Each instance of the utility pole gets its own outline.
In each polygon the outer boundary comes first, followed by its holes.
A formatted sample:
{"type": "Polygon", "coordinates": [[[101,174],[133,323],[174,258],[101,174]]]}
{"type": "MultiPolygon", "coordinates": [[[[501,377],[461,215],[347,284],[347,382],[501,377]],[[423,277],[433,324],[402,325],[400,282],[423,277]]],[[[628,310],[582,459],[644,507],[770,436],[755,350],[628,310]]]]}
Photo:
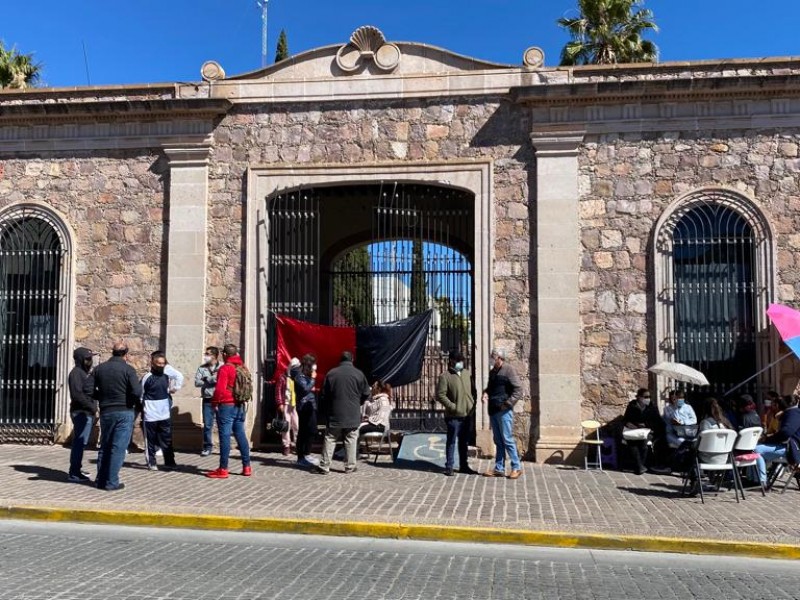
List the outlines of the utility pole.
{"type": "Polygon", "coordinates": [[[267,41],[268,5],[268,0],[256,0],[257,5],[261,8],[262,14],[261,18],[262,20],[262,62],[261,64],[262,68],[267,67],[267,56],[268,52],[267,41]]]}

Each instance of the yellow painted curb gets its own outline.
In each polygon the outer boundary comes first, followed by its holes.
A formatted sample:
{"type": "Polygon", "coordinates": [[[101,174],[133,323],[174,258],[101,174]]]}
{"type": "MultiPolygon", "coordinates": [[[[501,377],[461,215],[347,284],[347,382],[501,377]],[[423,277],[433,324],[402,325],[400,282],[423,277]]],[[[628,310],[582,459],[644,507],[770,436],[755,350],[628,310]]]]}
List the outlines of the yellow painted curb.
{"type": "Polygon", "coordinates": [[[684,538],[653,537],[632,535],[594,534],[456,526],[428,525],[393,523],[267,518],[253,518],[213,515],[177,514],[125,511],[69,509],[17,506],[0,507],[0,518],[57,522],[76,522],[133,526],[163,527],[206,530],[224,530],[416,540],[505,544],[574,548],[720,555],[780,559],[800,559],[800,545],[684,538]]]}

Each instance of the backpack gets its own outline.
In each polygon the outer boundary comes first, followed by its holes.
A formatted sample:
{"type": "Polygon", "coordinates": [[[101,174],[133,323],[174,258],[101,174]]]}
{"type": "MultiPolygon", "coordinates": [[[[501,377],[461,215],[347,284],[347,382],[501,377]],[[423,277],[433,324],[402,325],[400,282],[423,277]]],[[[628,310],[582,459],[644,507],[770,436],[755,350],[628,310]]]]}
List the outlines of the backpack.
{"type": "Polygon", "coordinates": [[[235,365],[236,372],[233,386],[230,387],[235,404],[245,404],[251,401],[253,392],[252,381],[252,377],[250,371],[243,365],[235,365]]]}

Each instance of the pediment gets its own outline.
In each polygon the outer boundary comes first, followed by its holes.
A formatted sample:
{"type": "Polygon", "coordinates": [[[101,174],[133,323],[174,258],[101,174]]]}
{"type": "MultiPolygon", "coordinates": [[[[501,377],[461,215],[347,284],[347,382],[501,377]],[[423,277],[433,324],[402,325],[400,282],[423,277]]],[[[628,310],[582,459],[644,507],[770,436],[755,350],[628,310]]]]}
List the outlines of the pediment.
{"type": "Polygon", "coordinates": [[[245,81],[291,81],[315,79],[363,77],[391,74],[395,76],[459,73],[516,68],[520,66],[495,63],[464,56],[435,46],[412,42],[388,42],[378,28],[367,26],[357,29],[346,43],[326,46],[301,53],[263,69],[247,73],[226,77],[221,67],[213,62],[206,63],[201,71],[205,80],[245,81]]]}

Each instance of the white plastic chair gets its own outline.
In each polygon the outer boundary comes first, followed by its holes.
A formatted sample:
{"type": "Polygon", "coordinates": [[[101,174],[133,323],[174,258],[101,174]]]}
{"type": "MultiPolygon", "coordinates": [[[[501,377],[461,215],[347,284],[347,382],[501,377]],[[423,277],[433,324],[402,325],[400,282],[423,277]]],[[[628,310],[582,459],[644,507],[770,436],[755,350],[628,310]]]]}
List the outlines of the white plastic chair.
{"type": "Polygon", "coordinates": [[[584,456],[585,470],[589,470],[590,468],[602,470],[602,452],[603,442],[600,438],[600,429],[602,425],[599,421],[593,420],[585,420],[581,422],[582,436],[581,443],[585,448],[584,456]],[[590,453],[593,446],[596,452],[595,460],[590,459],[590,453]]]}
{"type": "MultiPolygon", "coordinates": [[[[740,430],[733,449],[734,453],[734,459],[737,469],[748,467],[756,468],[758,457],[755,449],[763,432],[763,427],[751,427],[740,430]],[[736,454],[739,451],[740,455],[736,454]]],[[[765,496],[765,487],[762,483],[761,487],[762,495],[765,496]]],[[[742,487],[741,492],[744,500],[744,492],[742,487]]]]}
{"type": "Polygon", "coordinates": [[[359,447],[363,441],[367,446],[367,450],[371,445],[374,449],[377,441],[377,448],[375,452],[374,464],[376,464],[380,453],[383,451],[383,444],[385,439],[390,457],[394,463],[394,456],[392,452],[391,433],[390,427],[386,427],[384,432],[370,432],[359,435],[359,447]]]}
{"type": "Polygon", "coordinates": [[[739,491],[741,487],[738,476],[738,471],[735,466],[732,453],[737,437],[737,431],[725,429],[710,429],[699,433],[699,441],[695,458],[696,476],[702,503],[704,503],[702,476],[703,472],[708,471],[715,472],[728,471],[732,472],[736,501],[739,502],[739,491]]]}

